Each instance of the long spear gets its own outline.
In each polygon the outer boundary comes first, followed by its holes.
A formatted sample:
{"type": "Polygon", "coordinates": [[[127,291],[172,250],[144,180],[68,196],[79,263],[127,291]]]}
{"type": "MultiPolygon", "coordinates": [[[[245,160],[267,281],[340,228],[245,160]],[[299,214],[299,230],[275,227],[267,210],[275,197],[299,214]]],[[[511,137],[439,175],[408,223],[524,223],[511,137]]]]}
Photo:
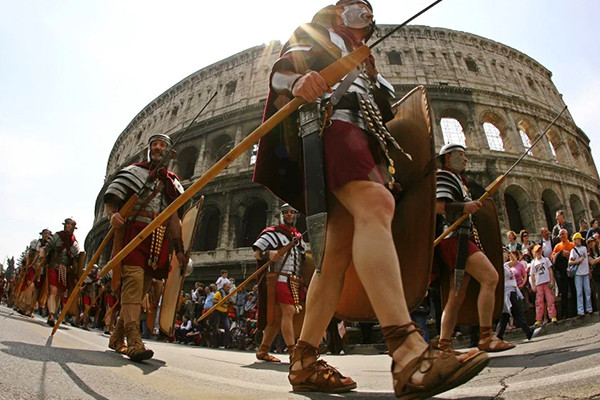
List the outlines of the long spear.
{"type": "MultiPolygon", "coordinates": [[[[224,303],[236,293],[240,291],[243,288],[257,276],[272,264],[274,261],[270,260],[264,264],[232,291],[222,299],[210,309],[201,315],[195,322],[196,324],[205,319],[212,314],[215,309],[224,303]]],[[[293,246],[297,244],[298,241],[295,237],[290,243],[278,250],[278,254],[283,257],[293,246]]]]}
{"type": "MultiPolygon", "coordinates": [[[[114,227],[111,227],[105,238],[95,252],[75,286],[55,324],[52,331],[51,335],[54,335],[60,325],[63,321],[66,314],[65,310],[68,310],[80,291],[85,278],[89,273],[92,267],[98,260],[102,252],[117,231],[114,227]]],[[[132,212],[135,205],[141,194],[145,190],[149,190],[151,182],[147,182],[142,189],[140,195],[134,194],[131,197],[119,211],[120,214],[126,219],[132,212]]],[[[211,97],[195,116],[190,123],[177,139],[172,147],[174,147],[189,129],[195,121],[216,96],[217,92],[211,97]]],[[[167,152],[160,160],[154,170],[158,170],[166,161],[169,154],[167,152]]],[[[105,275],[101,273],[100,276],[105,275]]]]}
{"type": "MultiPolygon", "coordinates": [[[[565,106],[562,110],[547,127],[544,131],[534,142],[507,171],[487,186],[485,193],[477,201],[482,202],[495,193],[506,177],[544,136],[564,112],[568,108],[565,106]]],[[[434,242],[434,247],[438,245],[443,239],[460,225],[469,215],[465,213],[440,235],[434,242]]]]}
{"type": "MultiPolygon", "coordinates": [[[[101,277],[114,268],[124,258],[140,244],[159,226],[163,223],[185,203],[236,159],[293,112],[306,102],[300,97],[295,97],[261,125],[218,161],[160,214],[121,250],[104,268],[100,273],[101,277]]],[[[359,65],[371,54],[370,50],[394,32],[407,24],[415,18],[442,1],[438,0],[427,7],[400,25],[370,46],[362,45],[346,56],[333,63],[319,72],[329,86],[333,86],[359,65]]]]}
{"type": "MultiPolygon", "coordinates": [[[[55,324],[51,333],[51,337],[55,334],[65,317],[67,312],[77,297],[83,285],[83,282],[89,273],[92,267],[98,260],[102,252],[114,235],[117,230],[112,226],[106,236],[90,260],[86,268],[80,276],[78,281],[75,285],[73,291],[67,300],[55,324]]],[[[119,211],[124,218],[128,217],[131,213],[135,204],[138,200],[138,196],[134,194],[131,197],[119,211]]]]}
{"type": "MultiPolygon", "coordinates": [[[[140,244],[159,226],[163,223],[185,203],[236,159],[293,112],[306,101],[300,97],[295,97],[250,134],[216,163],[164,210],[117,254],[104,268],[100,273],[101,277],[114,268],[124,258],[140,244]]],[[[319,72],[330,86],[336,83],[365,59],[370,53],[370,49],[364,45],[319,72]]]]}

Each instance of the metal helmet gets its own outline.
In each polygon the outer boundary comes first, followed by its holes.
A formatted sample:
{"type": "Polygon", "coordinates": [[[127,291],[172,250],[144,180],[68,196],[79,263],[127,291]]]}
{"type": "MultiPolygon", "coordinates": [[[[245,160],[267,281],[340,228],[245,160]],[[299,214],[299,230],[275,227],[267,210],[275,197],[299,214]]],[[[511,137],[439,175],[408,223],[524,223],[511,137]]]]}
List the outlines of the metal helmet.
{"type": "Polygon", "coordinates": [[[150,158],[151,150],[151,145],[154,141],[159,140],[164,141],[167,145],[167,152],[171,150],[173,143],[171,139],[168,135],[164,134],[155,134],[150,137],[148,142],[147,151],[147,161],[151,163],[151,156],[150,158]]]}
{"type": "MultiPolygon", "coordinates": [[[[340,0],[334,5],[337,7],[341,6],[354,4],[359,3],[364,5],[368,7],[372,14],[373,12],[373,8],[371,4],[368,0],[340,0]]],[[[369,40],[369,39],[373,34],[375,30],[376,26],[375,20],[373,19],[370,24],[369,27],[369,31],[367,35],[365,37],[365,42],[369,40]]],[[[344,20],[344,24],[346,25],[345,22],[344,20]]]]}
{"type": "Polygon", "coordinates": [[[365,0],[339,0],[336,4],[336,6],[339,6],[347,4],[361,3],[364,4],[373,12],[373,8],[369,1],[365,0]]]}
{"type": "Polygon", "coordinates": [[[283,218],[285,210],[286,211],[290,211],[290,210],[295,212],[295,215],[293,223],[294,225],[295,226],[297,219],[298,210],[297,210],[288,203],[286,203],[282,205],[280,209],[280,222],[281,224],[285,224],[284,217],[283,218]]]}
{"type": "Polygon", "coordinates": [[[50,234],[52,233],[48,228],[44,228],[39,234],[39,235],[43,236],[45,232],[49,232],[50,234]]]}
{"type": "Polygon", "coordinates": [[[76,221],[73,218],[69,217],[65,219],[63,223],[63,227],[65,227],[68,222],[72,223],[74,229],[77,229],[76,225],[76,221]]]}
{"type": "Polygon", "coordinates": [[[449,154],[457,151],[461,151],[466,152],[467,148],[464,146],[460,144],[456,143],[448,143],[441,148],[436,158],[438,164],[438,168],[444,165],[444,155],[449,154]]]}

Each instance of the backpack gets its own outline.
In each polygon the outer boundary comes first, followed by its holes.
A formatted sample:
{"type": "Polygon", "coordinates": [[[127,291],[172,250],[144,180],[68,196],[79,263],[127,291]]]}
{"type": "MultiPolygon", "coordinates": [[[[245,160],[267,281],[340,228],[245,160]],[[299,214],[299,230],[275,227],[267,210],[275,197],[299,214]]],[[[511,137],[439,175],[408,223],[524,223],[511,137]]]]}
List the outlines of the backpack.
{"type": "MultiPolygon", "coordinates": [[[[575,277],[579,264],[575,264],[573,265],[569,265],[567,268],[567,275],[570,279],[571,278],[575,277]]],[[[575,246],[573,249],[578,256],[581,257],[581,255],[577,250],[575,246]]]]}

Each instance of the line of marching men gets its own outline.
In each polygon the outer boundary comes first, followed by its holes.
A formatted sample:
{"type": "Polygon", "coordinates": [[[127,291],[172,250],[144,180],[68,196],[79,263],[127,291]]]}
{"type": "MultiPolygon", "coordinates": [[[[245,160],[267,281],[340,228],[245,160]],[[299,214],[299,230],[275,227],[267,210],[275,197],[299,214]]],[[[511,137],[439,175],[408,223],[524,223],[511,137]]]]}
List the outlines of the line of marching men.
{"type": "MultiPolygon", "coordinates": [[[[61,311],[84,270],[86,253],[82,251],[75,237],[76,221],[68,217],[63,223],[63,230],[53,234],[49,229],[42,229],[39,239],[34,239],[27,247],[14,276],[7,283],[5,288],[7,305],[23,315],[33,317],[34,311],[38,310],[39,314],[47,317],[47,324],[54,326],[57,313],[61,311]]],[[[95,264],[85,278],[78,298],[67,311],[66,316],[73,326],[79,326],[87,330],[92,318],[97,329],[103,327],[105,333],[109,333],[114,325],[118,305],[116,293],[111,290],[111,273],[100,279],[98,275],[99,269],[95,264]]]]}

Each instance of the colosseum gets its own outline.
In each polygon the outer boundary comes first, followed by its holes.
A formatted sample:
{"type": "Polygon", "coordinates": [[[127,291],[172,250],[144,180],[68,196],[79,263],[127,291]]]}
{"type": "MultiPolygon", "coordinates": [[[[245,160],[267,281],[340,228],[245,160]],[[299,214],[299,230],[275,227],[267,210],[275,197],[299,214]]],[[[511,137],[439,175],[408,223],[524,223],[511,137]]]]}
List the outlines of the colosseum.
{"type": "MultiPolygon", "coordinates": [[[[561,95],[551,80],[551,71],[518,50],[476,35],[447,29],[409,25],[373,49],[379,70],[394,86],[398,99],[418,84],[427,88],[433,110],[436,149],[451,141],[466,144],[470,161],[467,175],[472,193],[478,197],[487,185],[508,169],[538,137],[565,106],[561,95]]],[[[177,140],[215,90],[219,94],[176,145],[177,156],[170,166],[188,186],[260,124],[267,93],[268,74],[282,46],[279,42],[256,46],[200,70],[185,78],[160,95],[138,113],[118,137],[108,159],[105,180],[96,200],[94,226],[86,238],[85,247],[91,255],[110,229],[103,211],[102,195],[111,179],[120,168],[145,158],[147,140],[152,134],[165,133],[177,140]]],[[[600,182],[590,151],[589,138],[577,126],[567,111],[513,171],[493,197],[498,207],[502,231],[527,229],[537,240],[541,227],[555,225],[554,212],[564,209],[570,222],[600,216],[599,200],[600,182]]],[[[205,198],[192,251],[194,269],[187,279],[188,286],[196,281],[210,282],[219,276],[219,270],[225,268],[238,279],[248,276],[256,267],[250,246],[263,228],[277,222],[279,201],[263,187],[251,182],[256,150],[256,145],[234,162],[200,192],[205,198]]],[[[386,34],[394,26],[382,25],[379,30],[386,34]]],[[[108,249],[99,260],[104,264],[110,255],[108,249]]]]}

